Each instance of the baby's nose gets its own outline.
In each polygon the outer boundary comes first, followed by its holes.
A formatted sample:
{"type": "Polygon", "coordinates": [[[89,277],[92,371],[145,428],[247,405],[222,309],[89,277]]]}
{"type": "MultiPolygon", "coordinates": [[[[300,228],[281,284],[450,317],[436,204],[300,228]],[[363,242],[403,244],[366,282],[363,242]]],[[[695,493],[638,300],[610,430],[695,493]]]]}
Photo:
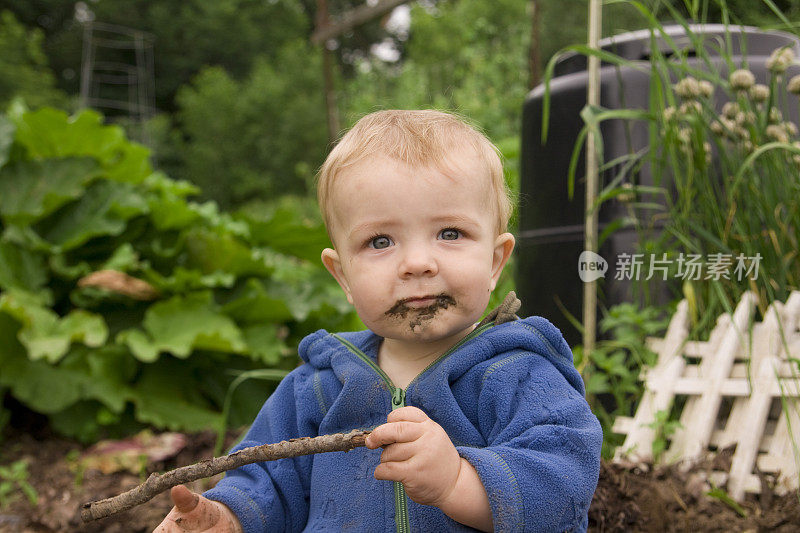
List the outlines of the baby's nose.
{"type": "Polygon", "coordinates": [[[404,252],[399,268],[399,273],[400,277],[423,276],[431,276],[438,274],[438,267],[436,259],[429,247],[425,246],[408,246],[404,252]]]}

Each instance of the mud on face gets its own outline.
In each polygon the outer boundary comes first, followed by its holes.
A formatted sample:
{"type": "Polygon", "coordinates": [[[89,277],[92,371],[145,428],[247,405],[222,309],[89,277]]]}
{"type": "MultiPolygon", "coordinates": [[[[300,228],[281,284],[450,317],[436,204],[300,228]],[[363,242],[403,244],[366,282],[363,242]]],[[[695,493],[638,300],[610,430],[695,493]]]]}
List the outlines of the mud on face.
{"type": "Polygon", "coordinates": [[[398,301],[392,308],[385,312],[385,315],[400,320],[404,320],[408,319],[408,325],[412,332],[417,328],[433,319],[439,310],[443,310],[456,305],[455,299],[445,293],[435,296],[435,301],[431,305],[420,308],[413,308],[408,306],[405,300],[398,301]]]}

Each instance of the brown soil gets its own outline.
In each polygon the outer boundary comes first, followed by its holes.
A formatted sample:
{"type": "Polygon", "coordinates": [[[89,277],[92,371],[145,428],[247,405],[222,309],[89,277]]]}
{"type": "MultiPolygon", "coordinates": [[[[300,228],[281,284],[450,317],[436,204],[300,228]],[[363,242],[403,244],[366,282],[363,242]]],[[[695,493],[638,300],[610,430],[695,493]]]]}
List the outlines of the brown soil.
{"type": "MultiPolygon", "coordinates": [[[[800,499],[796,493],[779,496],[768,491],[758,499],[752,497],[743,504],[745,517],[720,500],[706,496],[707,488],[702,464],[684,472],[676,468],[651,468],[646,465],[624,465],[603,463],[599,484],[590,512],[590,531],[759,531],[782,532],[797,531],[800,523],[800,499]]],[[[85,448],[74,442],[50,436],[36,440],[28,434],[11,432],[0,443],[0,466],[25,458],[28,462],[29,480],[38,493],[38,504],[34,507],[21,495],[0,511],[0,533],[57,532],[150,532],[169,511],[171,504],[166,493],[132,510],[88,524],[81,524],[78,507],[83,503],[116,495],[138,485],[144,478],[128,473],[104,475],[96,471],[80,471],[74,458],[85,448]]],[[[207,432],[190,435],[188,446],[173,459],[148,465],[148,471],[163,471],[211,457],[215,435],[207,432]]],[[[202,491],[214,481],[193,485],[193,490],[202,491]]]]}

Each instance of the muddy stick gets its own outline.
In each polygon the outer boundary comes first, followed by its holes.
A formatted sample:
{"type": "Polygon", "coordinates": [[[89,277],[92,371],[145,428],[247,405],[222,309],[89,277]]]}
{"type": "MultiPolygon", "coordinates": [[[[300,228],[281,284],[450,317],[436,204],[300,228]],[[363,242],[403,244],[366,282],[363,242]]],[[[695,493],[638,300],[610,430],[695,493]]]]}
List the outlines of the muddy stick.
{"type": "Polygon", "coordinates": [[[106,517],[132,508],[148,501],[160,493],[175,486],[215,475],[247,464],[319,453],[342,451],[348,451],[354,448],[365,446],[365,440],[370,431],[355,430],[350,432],[325,435],[316,437],[306,437],[246,448],[228,455],[206,460],[169,471],[163,474],[152,473],[145,482],[126,492],[111,498],[85,503],[81,507],[81,519],[86,522],[106,517]]]}

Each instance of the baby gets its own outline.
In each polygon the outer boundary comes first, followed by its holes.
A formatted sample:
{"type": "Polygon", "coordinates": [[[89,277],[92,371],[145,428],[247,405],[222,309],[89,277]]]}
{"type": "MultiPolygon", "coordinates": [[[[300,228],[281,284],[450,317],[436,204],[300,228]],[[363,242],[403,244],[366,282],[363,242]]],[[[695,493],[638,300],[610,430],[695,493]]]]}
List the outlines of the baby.
{"type": "Polygon", "coordinates": [[[229,472],[214,488],[199,497],[182,486],[171,490],[175,507],[155,531],[423,531],[585,531],[588,510],[597,483],[602,436],[600,426],[584,399],[584,385],[572,362],[572,353],[558,330],[543,318],[479,321],[515,245],[514,237],[506,229],[511,207],[497,150],[484,136],[453,115],[436,111],[380,111],[363,117],[333,149],[319,172],[318,200],[334,247],[322,251],[322,262],[337,281],[369,330],[336,335],[321,330],[303,339],[298,350],[304,364],[288,375],[271,395],[237,449],[299,437],[373,428],[364,448],[250,465],[229,472]]]}

